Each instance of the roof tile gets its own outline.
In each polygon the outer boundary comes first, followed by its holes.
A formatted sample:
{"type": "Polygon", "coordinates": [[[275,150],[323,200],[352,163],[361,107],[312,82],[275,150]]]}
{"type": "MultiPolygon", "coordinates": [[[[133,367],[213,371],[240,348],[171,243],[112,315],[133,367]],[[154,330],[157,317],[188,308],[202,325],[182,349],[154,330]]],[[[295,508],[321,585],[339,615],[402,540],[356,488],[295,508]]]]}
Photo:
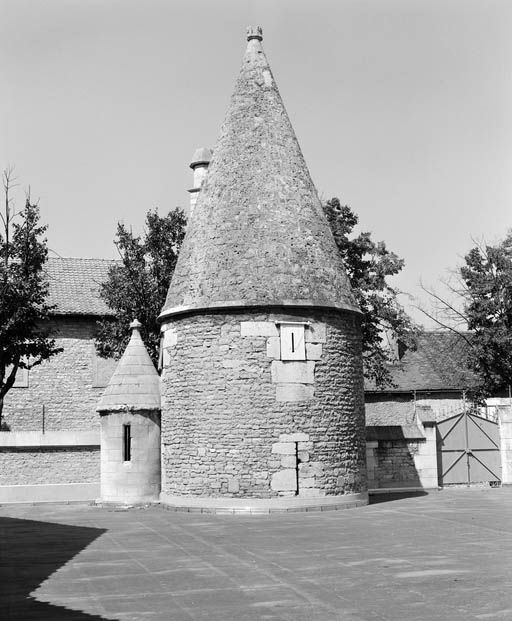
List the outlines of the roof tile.
{"type": "Polygon", "coordinates": [[[49,282],[49,304],[57,306],[52,314],[61,315],[114,315],[112,311],[99,296],[100,285],[107,280],[109,268],[117,263],[116,261],[90,258],[62,258],[49,258],[46,264],[46,270],[49,282]]]}
{"type": "MultiPolygon", "coordinates": [[[[457,334],[453,332],[430,331],[420,333],[417,340],[417,350],[407,350],[400,361],[389,367],[395,387],[386,387],[383,392],[462,390],[478,386],[478,378],[469,368],[467,359],[470,345],[467,340],[471,337],[470,333],[457,334]]],[[[365,387],[366,391],[380,392],[371,381],[367,381],[365,387]]]]}

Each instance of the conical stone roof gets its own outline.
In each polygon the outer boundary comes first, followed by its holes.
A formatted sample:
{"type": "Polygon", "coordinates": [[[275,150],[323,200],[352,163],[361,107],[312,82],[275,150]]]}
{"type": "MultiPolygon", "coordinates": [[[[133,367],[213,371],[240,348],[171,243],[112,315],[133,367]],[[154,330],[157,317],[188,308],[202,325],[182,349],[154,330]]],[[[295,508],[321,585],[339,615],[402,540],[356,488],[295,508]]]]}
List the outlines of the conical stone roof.
{"type": "Polygon", "coordinates": [[[178,313],[202,309],[257,306],[317,306],[358,311],[344,268],[316,191],[262,47],[261,28],[249,28],[247,48],[225,120],[209,168],[209,173],[200,193],[180,254],[160,319],[178,313]]]}
{"type": "Polygon", "coordinates": [[[148,410],[159,410],[161,406],[159,376],[152,362],[143,342],[139,330],[141,325],[136,319],[130,326],[132,330],[131,338],[101,399],[96,409],[100,412],[148,410]]]}

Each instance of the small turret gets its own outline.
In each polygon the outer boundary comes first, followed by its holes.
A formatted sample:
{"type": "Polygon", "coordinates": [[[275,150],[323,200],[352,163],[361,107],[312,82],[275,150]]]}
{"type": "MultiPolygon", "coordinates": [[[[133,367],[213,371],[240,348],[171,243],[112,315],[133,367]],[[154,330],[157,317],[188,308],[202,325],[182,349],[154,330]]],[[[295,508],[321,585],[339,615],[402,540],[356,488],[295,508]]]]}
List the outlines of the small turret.
{"type": "Polygon", "coordinates": [[[158,375],[141,338],[140,333],[141,324],[135,319],[131,324],[132,336],[96,409],[101,417],[101,501],[122,503],[149,502],[157,500],[160,492],[160,383],[158,375]]]}
{"type": "Polygon", "coordinates": [[[198,198],[198,194],[201,188],[203,182],[206,177],[208,168],[212,157],[212,153],[211,150],[205,147],[200,147],[194,152],[190,166],[193,171],[193,187],[187,191],[190,193],[190,206],[189,217],[191,216],[198,198]]]}

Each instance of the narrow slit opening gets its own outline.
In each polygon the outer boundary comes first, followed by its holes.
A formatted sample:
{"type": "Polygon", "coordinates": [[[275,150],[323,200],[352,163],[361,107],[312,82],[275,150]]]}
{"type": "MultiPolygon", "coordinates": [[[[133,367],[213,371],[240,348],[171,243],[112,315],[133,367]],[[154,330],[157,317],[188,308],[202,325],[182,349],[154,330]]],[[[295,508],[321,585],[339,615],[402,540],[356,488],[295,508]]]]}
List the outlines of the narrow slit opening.
{"type": "Polygon", "coordinates": [[[131,425],[126,423],[123,427],[123,461],[127,462],[131,461],[131,425]]]}

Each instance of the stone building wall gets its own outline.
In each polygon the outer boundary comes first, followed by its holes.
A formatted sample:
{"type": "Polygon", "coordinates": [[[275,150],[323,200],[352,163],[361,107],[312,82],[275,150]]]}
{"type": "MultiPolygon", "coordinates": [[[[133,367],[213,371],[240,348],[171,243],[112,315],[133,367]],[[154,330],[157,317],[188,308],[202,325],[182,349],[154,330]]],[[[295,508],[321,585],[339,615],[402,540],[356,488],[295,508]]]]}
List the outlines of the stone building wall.
{"type": "Polygon", "coordinates": [[[99,447],[24,447],[20,448],[6,447],[0,447],[0,486],[9,485],[39,485],[77,483],[81,484],[99,482],[100,474],[100,460],[99,447]]]}
{"type": "Polygon", "coordinates": [[[298,478],[300,496],[333,495],[366,491],[364,408],[361,349],[357,315],[350,313],[320,312],[255,312],[228,313],[221,312],[190,316],[178,316],[164,326],[164,367],[162,389],[162,492],[171,495],[269,497],[296,495],[298,478]],[[280,361],[278,346],[279,332],[275,321],[311,322],[305,330],[306,361],[280,361]]]}
{"type": "Polygon", "coordinates": [[[96,355],[94,347],[94,336],[96,329],[96,318],[73,318],[64,316],[54,319],[50,324],[50,332],[64,351],[30,370],[27,374],[20,374],[20,379],[7,395],[2,418],[12,431],[42,431],[43,405],[45,410],[45,430],[87,430],[99,425],[99,418],[95,410],[97,403],[115,368],[115,361],[101,359],[96,355]]]}
{"type": "Polygon", "coordinates": [[[400,439],[371,443],[368,448],[373,454],[367,457],[369,468],[369,486],[377,488],[421,487],[420,479],[415,464],[415,456],[420,452],[420,444],[425,440],[410,440],[400,439]]]}
{"type": "Polygon", "coordinates": [[[438,487],[437,445],[435,424],[420,426],[414,425],[379,427],[367,427],[367,458],[368,487],[373,490],[384,489],[412,488],[419,489],[433,489],[438,487]]]}

